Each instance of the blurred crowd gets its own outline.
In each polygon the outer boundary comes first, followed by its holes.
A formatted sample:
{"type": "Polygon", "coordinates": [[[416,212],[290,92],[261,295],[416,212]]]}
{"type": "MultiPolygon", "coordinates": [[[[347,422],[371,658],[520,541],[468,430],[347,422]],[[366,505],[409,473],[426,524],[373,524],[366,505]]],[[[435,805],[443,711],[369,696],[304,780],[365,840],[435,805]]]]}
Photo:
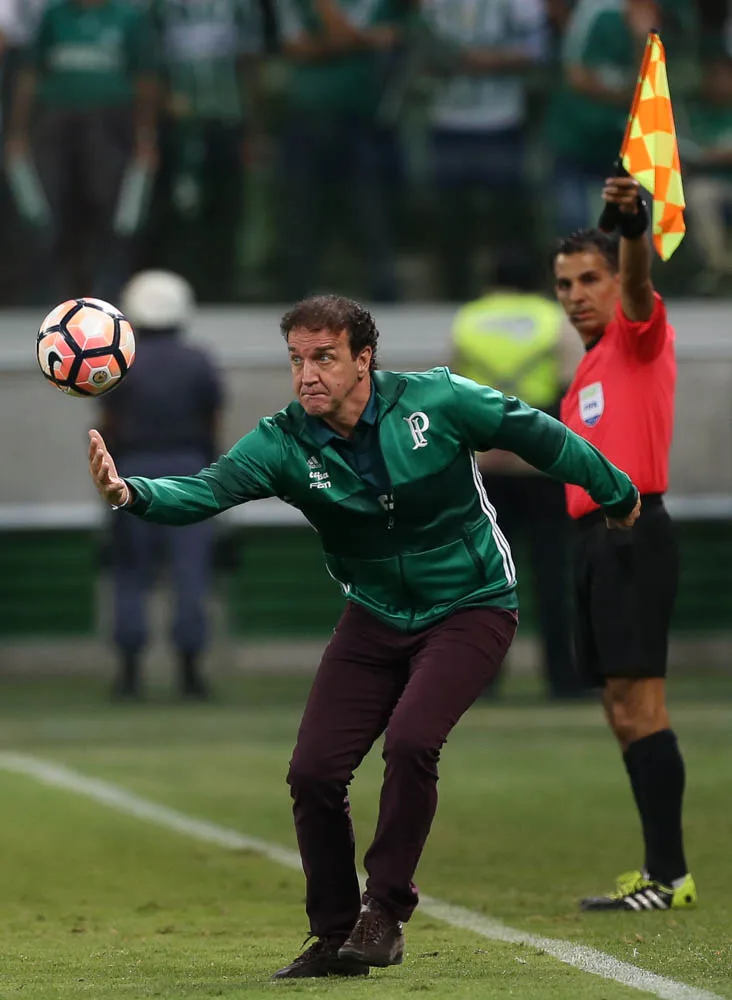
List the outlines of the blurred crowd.
{"type": "Polygon", "coordinates": [[[187,277],[202,302],[283,302],[329,287],[378,302],[438,299],[467,300],[491,284],[499,255],[506,253],[533,270],[538,288],[546,279],[544,263],[553,238],[597,219],[601,183],[617,156],[647,32],[657,27],[665,44],[687,196],[689,238],[659,277],[661,288],[679,294],[725,295],[732,290],[732,249],[729,242],[732,201],[732,15],[725,0],[0,0],[3,177],[0,186],[0,306],[44,305],[72,295],[93,294],[115,301],[126,278],[141,267],[166,267],[187,277]]]}

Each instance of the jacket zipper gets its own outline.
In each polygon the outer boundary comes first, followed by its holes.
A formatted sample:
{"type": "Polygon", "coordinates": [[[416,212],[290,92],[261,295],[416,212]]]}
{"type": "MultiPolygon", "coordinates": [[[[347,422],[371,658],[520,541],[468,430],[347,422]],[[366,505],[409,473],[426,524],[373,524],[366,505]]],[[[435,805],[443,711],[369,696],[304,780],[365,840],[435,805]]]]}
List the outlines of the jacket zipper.
{"type": "MultiPolygon", "coordinates": [[[[377,422],[379,446],[388,479],[389,489],[388,500],[389,506],[387,510],[387,532],[393,531],[395,523],[395,511],[394,490],[385,456],[381,444],[381,423],[383,419],[395,406],[403,391],[403,387],[401,392],[396,395],[377,422]]],[[[409,589],[406,582],[401,554],[395,544],[395,553],[397,560],[401,587],[408,609],[408,629],[413,624],[413,608],[409,596],[409,589]]]]}

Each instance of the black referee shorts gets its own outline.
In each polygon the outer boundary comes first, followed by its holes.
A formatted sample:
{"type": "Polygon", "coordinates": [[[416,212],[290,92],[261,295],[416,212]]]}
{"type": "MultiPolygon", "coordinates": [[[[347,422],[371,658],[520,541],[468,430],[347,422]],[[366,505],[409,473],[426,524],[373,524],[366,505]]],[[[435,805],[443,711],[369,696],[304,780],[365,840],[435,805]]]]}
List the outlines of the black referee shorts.
{"type": "Polygon", "coordinates": [[[608,530],[602,511],[597,511],[575,521],[574,586],[575,638],[578,670],[589,685],[601,686],[608,677],[633,678],[665,677],[667,668],[668,637],[678,582],[678,551],[671,521],[660,495],[643,495],[641,513],[632,531],[608,530]]]}

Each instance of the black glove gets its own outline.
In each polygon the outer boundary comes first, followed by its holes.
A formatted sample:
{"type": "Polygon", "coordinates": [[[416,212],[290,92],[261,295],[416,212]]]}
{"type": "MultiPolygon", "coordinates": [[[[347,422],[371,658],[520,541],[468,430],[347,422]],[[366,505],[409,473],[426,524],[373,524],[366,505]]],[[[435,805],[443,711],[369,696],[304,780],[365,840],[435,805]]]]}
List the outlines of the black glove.
{"type": "Polygon", "coordinates": [[[649,222],[649,213],[645,202],[639,195],[638,200],[638,211],[633,214],[622,212],[616,204],[608,203],[605,207],[598,223],[598,228],[607,233],[619,232],[621,237],[628,239],[638,239],[646,233],[649,222]]]}
{"type": "Polygon", "coordinates": [[[649,213],[645,202],[639,195],[638,200],[638,211],[634,214],[618,212],[620,223],[619,228],[621,237],[628,239],[637,239],[643,237],[648,229],[649,221],[649,213]]]}
{"type": "Polygon", "coordinates": [[[606,203],[598,221],[598,228],[603,232],[609,234],[616,232],[620,224],[620,211],[618,206],[613,203],[606,203]]]}
{"type": "MultiPolygon", "coordinates": [[[[605,233],[613,233],[620,227],[620,211],[618,206],[612,203],[606,203],[598,221],[598,228],[605,233]]],[[[614,176],[629,176],[622,163],[622,159],[617,159],[614,164],[614,176]]]]}
{"type": "MultiPolygon", "coordinates": [[[[638,200],[638,211],[634,214],[625,213],[620,210],[619,206],[613,203],[606,203],[598,221],[598,228],[605,233],[620,232],[621,237],[628,239],[637,239],[644,235],[648,227],[649,221],[648,209],[644,200],[639,195],[638,200]]],[[[622,177],[630,176],[620,160],[615,162],[615,176],[622,177]]]]}

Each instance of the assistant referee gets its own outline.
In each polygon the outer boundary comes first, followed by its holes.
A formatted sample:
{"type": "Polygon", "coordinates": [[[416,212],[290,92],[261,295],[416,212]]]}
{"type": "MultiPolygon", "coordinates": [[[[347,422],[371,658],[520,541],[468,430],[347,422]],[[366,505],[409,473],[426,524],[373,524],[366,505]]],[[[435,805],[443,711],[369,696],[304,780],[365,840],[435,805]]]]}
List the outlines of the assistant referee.
{"type": "Polygon", "coordinates": [[[642,494],[642,512],[632,533],[608,532],[597,504],[581,487],[567,486],[568,510],[576,525],[575,576],[577,662],[589,683],[603,686],[603,703],[607,719],[621,747],[643,829],[645,856],[643,868],[618,877],[615,892],[581,901],[583,910],[663,910],[694,905],[697,891],[687,867],[682,837],[682,802],[685,780],[684,764],[666,707],[665,690],[669,628],[677,589],[678,569],[677,548],[663,496],[667,489],[676,375],[674,336],[663,301],[651,283],[651,250],[646,234],[649,216],[636,181],[628,177],[607,179],[603,192],[605,201],[614,205],[619,237],[596,230],[583,230],[561,241],[553,254],[556,296],[581,337],[586,353],[561,404],[561,420],[629,474],[642,494]]]}

